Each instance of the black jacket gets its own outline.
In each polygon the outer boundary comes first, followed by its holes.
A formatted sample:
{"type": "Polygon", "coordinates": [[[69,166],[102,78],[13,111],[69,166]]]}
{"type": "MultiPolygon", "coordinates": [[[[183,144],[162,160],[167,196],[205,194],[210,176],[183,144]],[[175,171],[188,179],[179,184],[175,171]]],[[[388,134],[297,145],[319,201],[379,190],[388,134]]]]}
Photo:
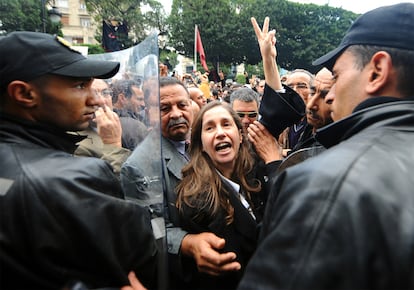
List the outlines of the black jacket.
{"type": "MultiPolygon", "coordinates": [[[[223,192],[219,193],[228,195],[228,202],[234,207],[234,221],[230,224],[226,224],[226,217],[227,213],[222,209],[212,218],[209,208],[205,205],[205,200],[194,201],[196,207],[191,207],[185,204],[180,212],[180,221],[183,229],[192,234],[196,234],[206,232],[211,232],[226,240],[225,247],[219,252],[235,252],[237,256],[236,260],[241,264],[242,269],[236,272],[231,272],[218,276],[211,276],[197,271],[197,267],[194,261],[189,262],[187,270],[192,272],[192,281],[187,285],[188,289],[217,289],[230,290],[236,288],[241,278],[247,263],[254,251],[256,247],[259,229],[257,221],[251,215],[238,198],[239,193],[234,190],[234,188],[223,179],[223,187],[227,193],[223,192]]],[[[257,203],[258,200],[252,198],[252,204],[257,203]]],[[[253,209],[257,207],[254,204],[253,209]]]]}
{"type": "Polygon", "coordinates": [[[0,289],[60,289],[72,280],[82,281],[87,287],[118,287],[129,284],[127,277],[128,271],[135,270],[139,278],[149,287],[155,287],[158,252],[153,235],[148,212],[134,203],[125,201],[118,181],[109,164],[97,158],[74,157],[75,144],[80,140],[79,136],[70,135],[26,121],[18,120],[2,115],[0,121],[0,289]]]}
{"type": "MultiPolygon", "coordinates": [[[[414,180],[412,173],[414,166],[414,99],[399,100],[394,102],[379,104],[369,100],[350,116],[321,129],[317,134],[318,139],[325,147],[332,147],[315,157],[307,160],[282,172],[273,187],[267,206],[259,245],[247,268],[239,289],[414,289],[414,180]]],[[[379,103],[387,98],[378,98],[379,103]]]]}

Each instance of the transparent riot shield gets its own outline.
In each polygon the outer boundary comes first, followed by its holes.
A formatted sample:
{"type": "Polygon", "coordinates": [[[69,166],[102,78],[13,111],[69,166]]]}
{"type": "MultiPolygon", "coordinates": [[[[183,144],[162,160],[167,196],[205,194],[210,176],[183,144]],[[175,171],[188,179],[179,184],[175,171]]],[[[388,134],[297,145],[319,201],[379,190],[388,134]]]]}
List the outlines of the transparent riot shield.
{"type": "Polygon", "coordinates": [[[167,283],[166,238],[163,214],[163,188],[160,128],[159,93],[158,41],[157,35],[153,34],[136,46],[121,51],[88,56],[92,58],[117,61],[121,63],[119,73],[110,80],[112,92],[112,101],[114,110],[120,116],[123,133],[123,147],[129,147],[131,154],[122,165],[120,176],[121,184],[127,199],[146,207],[151,213],[153,231],[161,252],[159,264],[158,289],[167,289],[167,283]],[[125,130],[129,131],[128,140],[124,140],[125,130]]]}

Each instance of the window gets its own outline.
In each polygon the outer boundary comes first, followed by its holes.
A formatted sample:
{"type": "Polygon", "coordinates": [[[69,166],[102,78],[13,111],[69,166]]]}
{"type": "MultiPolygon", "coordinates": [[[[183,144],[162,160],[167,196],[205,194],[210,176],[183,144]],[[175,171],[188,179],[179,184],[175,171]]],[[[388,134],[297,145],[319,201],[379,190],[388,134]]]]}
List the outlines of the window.
{"type": "Polygon", "coordinates": [[[57,7],[63,8],[67,8],[69,7],[68,2],[68,0],[56,0],[56,2],[55,2],[57,7]]]}
{"type": "Polygon", "coordinates": [[[72,40],[72,42],[74,45],[78,44],[82,44],[83,42],[83,37],[73,37],[72,40]]]}
{"type": "Polygon", "coordinates": [[[82,10],[86,10],[86,5],[84,1],[80,1],[80,2],[79,6],[80,4],[79,9],[82,10]]]}
{"type": "Polygon", "coordinates": [[[91,22],[90,19],[86,18],[80,18],[80,22],[82,27],[89,27],[91,26],[91,22]]]}

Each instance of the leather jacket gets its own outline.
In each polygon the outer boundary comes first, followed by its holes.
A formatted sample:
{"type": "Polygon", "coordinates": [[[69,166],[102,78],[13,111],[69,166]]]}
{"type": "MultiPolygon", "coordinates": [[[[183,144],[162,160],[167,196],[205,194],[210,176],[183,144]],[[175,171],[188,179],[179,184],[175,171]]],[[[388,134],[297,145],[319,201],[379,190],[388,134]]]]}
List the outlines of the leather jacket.
{"type": "Polygon", "coordinates": [[[70,281],[81,281],[89,288],[110,287],[119,287],[129,284],[127,276],[129,271],[134,270],[139,278],[148,287],[154,287],[156,282],[157,260],[158,252],[152,232],[149,213],[137,204],[124,200],[120,185],[109,164],[97,158],[81,157],[74,157],[75,144],[81,140],[78,136],[60,132],[46,126],[1,115],[0,122],[0,202],[0,289],[62,289],[70,281]]]}
{"type": "Polygon", "coordinates": [[[414,289],[414,200],[412,171],[414,167],[414,99],[398,99],[379,97],[364,102],[351,116],[318,130],[316,137],[328,149],[322,153],[282,172],[273,187],[268,201],[258,249],[250,261],[239,289],[414,289]]]}

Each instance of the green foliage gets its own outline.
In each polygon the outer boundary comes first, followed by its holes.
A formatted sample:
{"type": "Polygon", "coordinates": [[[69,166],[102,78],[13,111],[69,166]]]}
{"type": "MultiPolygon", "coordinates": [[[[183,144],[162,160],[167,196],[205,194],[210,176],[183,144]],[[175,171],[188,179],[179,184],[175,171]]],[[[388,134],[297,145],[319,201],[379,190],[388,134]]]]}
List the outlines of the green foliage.
{"type": "Polygon", "coordinates": [[[246,79],[244,75],[242,74],[237,74],[235,80],[238,84],[243,84],[243,86],[246,82],[246,79]]]}
{"type": "Polygon", "coordinates": [[[15,31],[36,31],[43,32],[43,18],[46,20],[46,32],[53,34],[57,34],[62,35],[61,30],[62,24],[52,24],[47,14],[47,9],[44,10],[45,14],[43,17],[42,13],[42,4],[46,4],[50,1],[32,0],[0,0],[0,34],[6,34],[15,31]]]}
{"type": "Polygon", "coordinates": [[[245,71],[250,75],[248,76],[252,76],[254,75],[259,78],[264,79],[263,62],[261,61],[256,65],[247,64],[245,67],[245,71]]]}
{"type": "Polygon", "coordinates": [[[152,0],[141,1],[139,0],[85,0],[85,3],[89,12],[93,18],[98,28],[95,38],[100,44],[102,40],[102,21],[113,19],[127,24],[129,34],[127,38],[121,40],[123,47],[128,48],[144,40],[153,28],[159,31],[166,31],[165,17],[166,19],[165,12],[162,6],[158,1],[152,0]]]}
{"type": "Polygon", "coordinates": [[[337,46],[352,22],[359,15],[339,8],[333,8],[326,5],[322,6],[311,4],[301,4],[284,0],[218,0],[212,5],[211,1],[201,0],[186,1],[182,0],[173,0],[172,12],[167,21],[171,28],[169,44],[188,57],[194,57],[194,24],[198,25],[209,66],[218,62],[227,64],[234,63],[256,64],[260,62],[261,58],[255,34],[251,24],[250,18],[255,17],[261,26],[266,15],[270,17],[270,28],[275,28],[277,32],[278,65],[287,69],[301,68],[316,71],[310,62],[337,46]]]}
{"type": "Polygon", "coordinates": [[[194,57],[194,28],[197,23],[205,51],[208,64],[210,68],[218,62],[231,63],[241,63],[244,59],[244,55],[243,51],[238,50],[240,36],[243,32],[235,20],[236,16],[236,6],[232,5],[231,0],[218,0],[214,2],[203,0],[194,1],[174,0],[173,3],[171,13],[167,21],[170,27],[170,45],[176,48],[179,52],[184,54],[189,57],[194,57]]]}
{"type": "MultiPolygon", "coordinates": [[[[278,64],[285,69],[303,68],[315,72],[317,69],[311,65],[312,61],[337,46],[345,32],[358,15],[342,9],[310,4],[301,4],[284,0],[218,0],[214,2],[203,0],[173,0],[171,13],[167,20],[164,9],[157,0],[84,0],[98,28],[102,28],[102,20],[116,19],[127,23],[130,33],[127,39],[123,39],[124,47],[129,47],[138,43],[145,39],[153,29],[170,37],[166,47],[173,47],[179,52],[190,58],[194,58],[194,25],[198,25],[206,55],[207,63],[211,69],[219,64],[220,68],[227,69],[227,75],[232,74],[230,67],[234,64],[245,63],[247,73],[262,76],[261,58],[255,34],[250,21],[253,15],[261,26],[266,15],[270,17],[270,28],[276,29],[277,35],[278,64]]],[[[42,31],[42,19],[41,0],[0,0],[0,33],[6,33],[17,30],[42,31]]],[[[59,26],[53,26],[47,21],[47,31],[51,33],[60,32],[59,26]]],[[[102,30],[98,29],[96,39],[101,42],[102,30]]],[[[173,53],[169,57],[172,64],[176,59],[173,53]]],[[[202,68],[199,63],[197,67],[202,68]]]]}
{"type": "Polygon", "coordinates": [[[170,51],[165,49],[160,51],[159,59],[162,63],[166,63],[168,59],[168,61],[174,69],[178,64],[178,60],[177,57],[178,57],[177,53],[170,51]]]}
{"type": "MultiPolygon", "coordinates": [[[[277,37],[278,64],[282,67],[289,70],[300,68],[315,72],[316,68],[311,63],[320,56],[336,47],[338,45],[346,31],[358,15],[349,11],[338,8],[333,8],[326,5],[321,6],[312,4],[303,4],[281,0],[263,0],[258,2],[254,1],[244,12],[253,11],[257,13],[248,13],[248,16],[255,16],[261,26],[266,15],[270,17],[270,29],[276,29],[277,37]]],[[[256,53],[260,56],[257,43],[256,44],[256,53]]]]}
{"type": "Polygon", "coordinates": [[[87,46],[88,48],[88,55],[96,54],[100,54],[105,53],[105,52],[101,45],[91,44],[79,44],[79,46],[87,46]]]}
{"type": "Polygon", "coordinates": [[[289,70],[297,68],[301,68],[315,72],[315,67],[312,66],[312,61],[316,59],[320,56],[336,47],[340,42],[343,36],[350,25],[357,15],[351,12],[342,9],[325,6],[309,5],[292,3],[291,8],[292,12],[297,16],[294,18],[287,15],[281,18],[276,24],[280,26],[278,36],[279,44],[277,45],[278,53],[278,63],[283,67],[289,70]]]}

